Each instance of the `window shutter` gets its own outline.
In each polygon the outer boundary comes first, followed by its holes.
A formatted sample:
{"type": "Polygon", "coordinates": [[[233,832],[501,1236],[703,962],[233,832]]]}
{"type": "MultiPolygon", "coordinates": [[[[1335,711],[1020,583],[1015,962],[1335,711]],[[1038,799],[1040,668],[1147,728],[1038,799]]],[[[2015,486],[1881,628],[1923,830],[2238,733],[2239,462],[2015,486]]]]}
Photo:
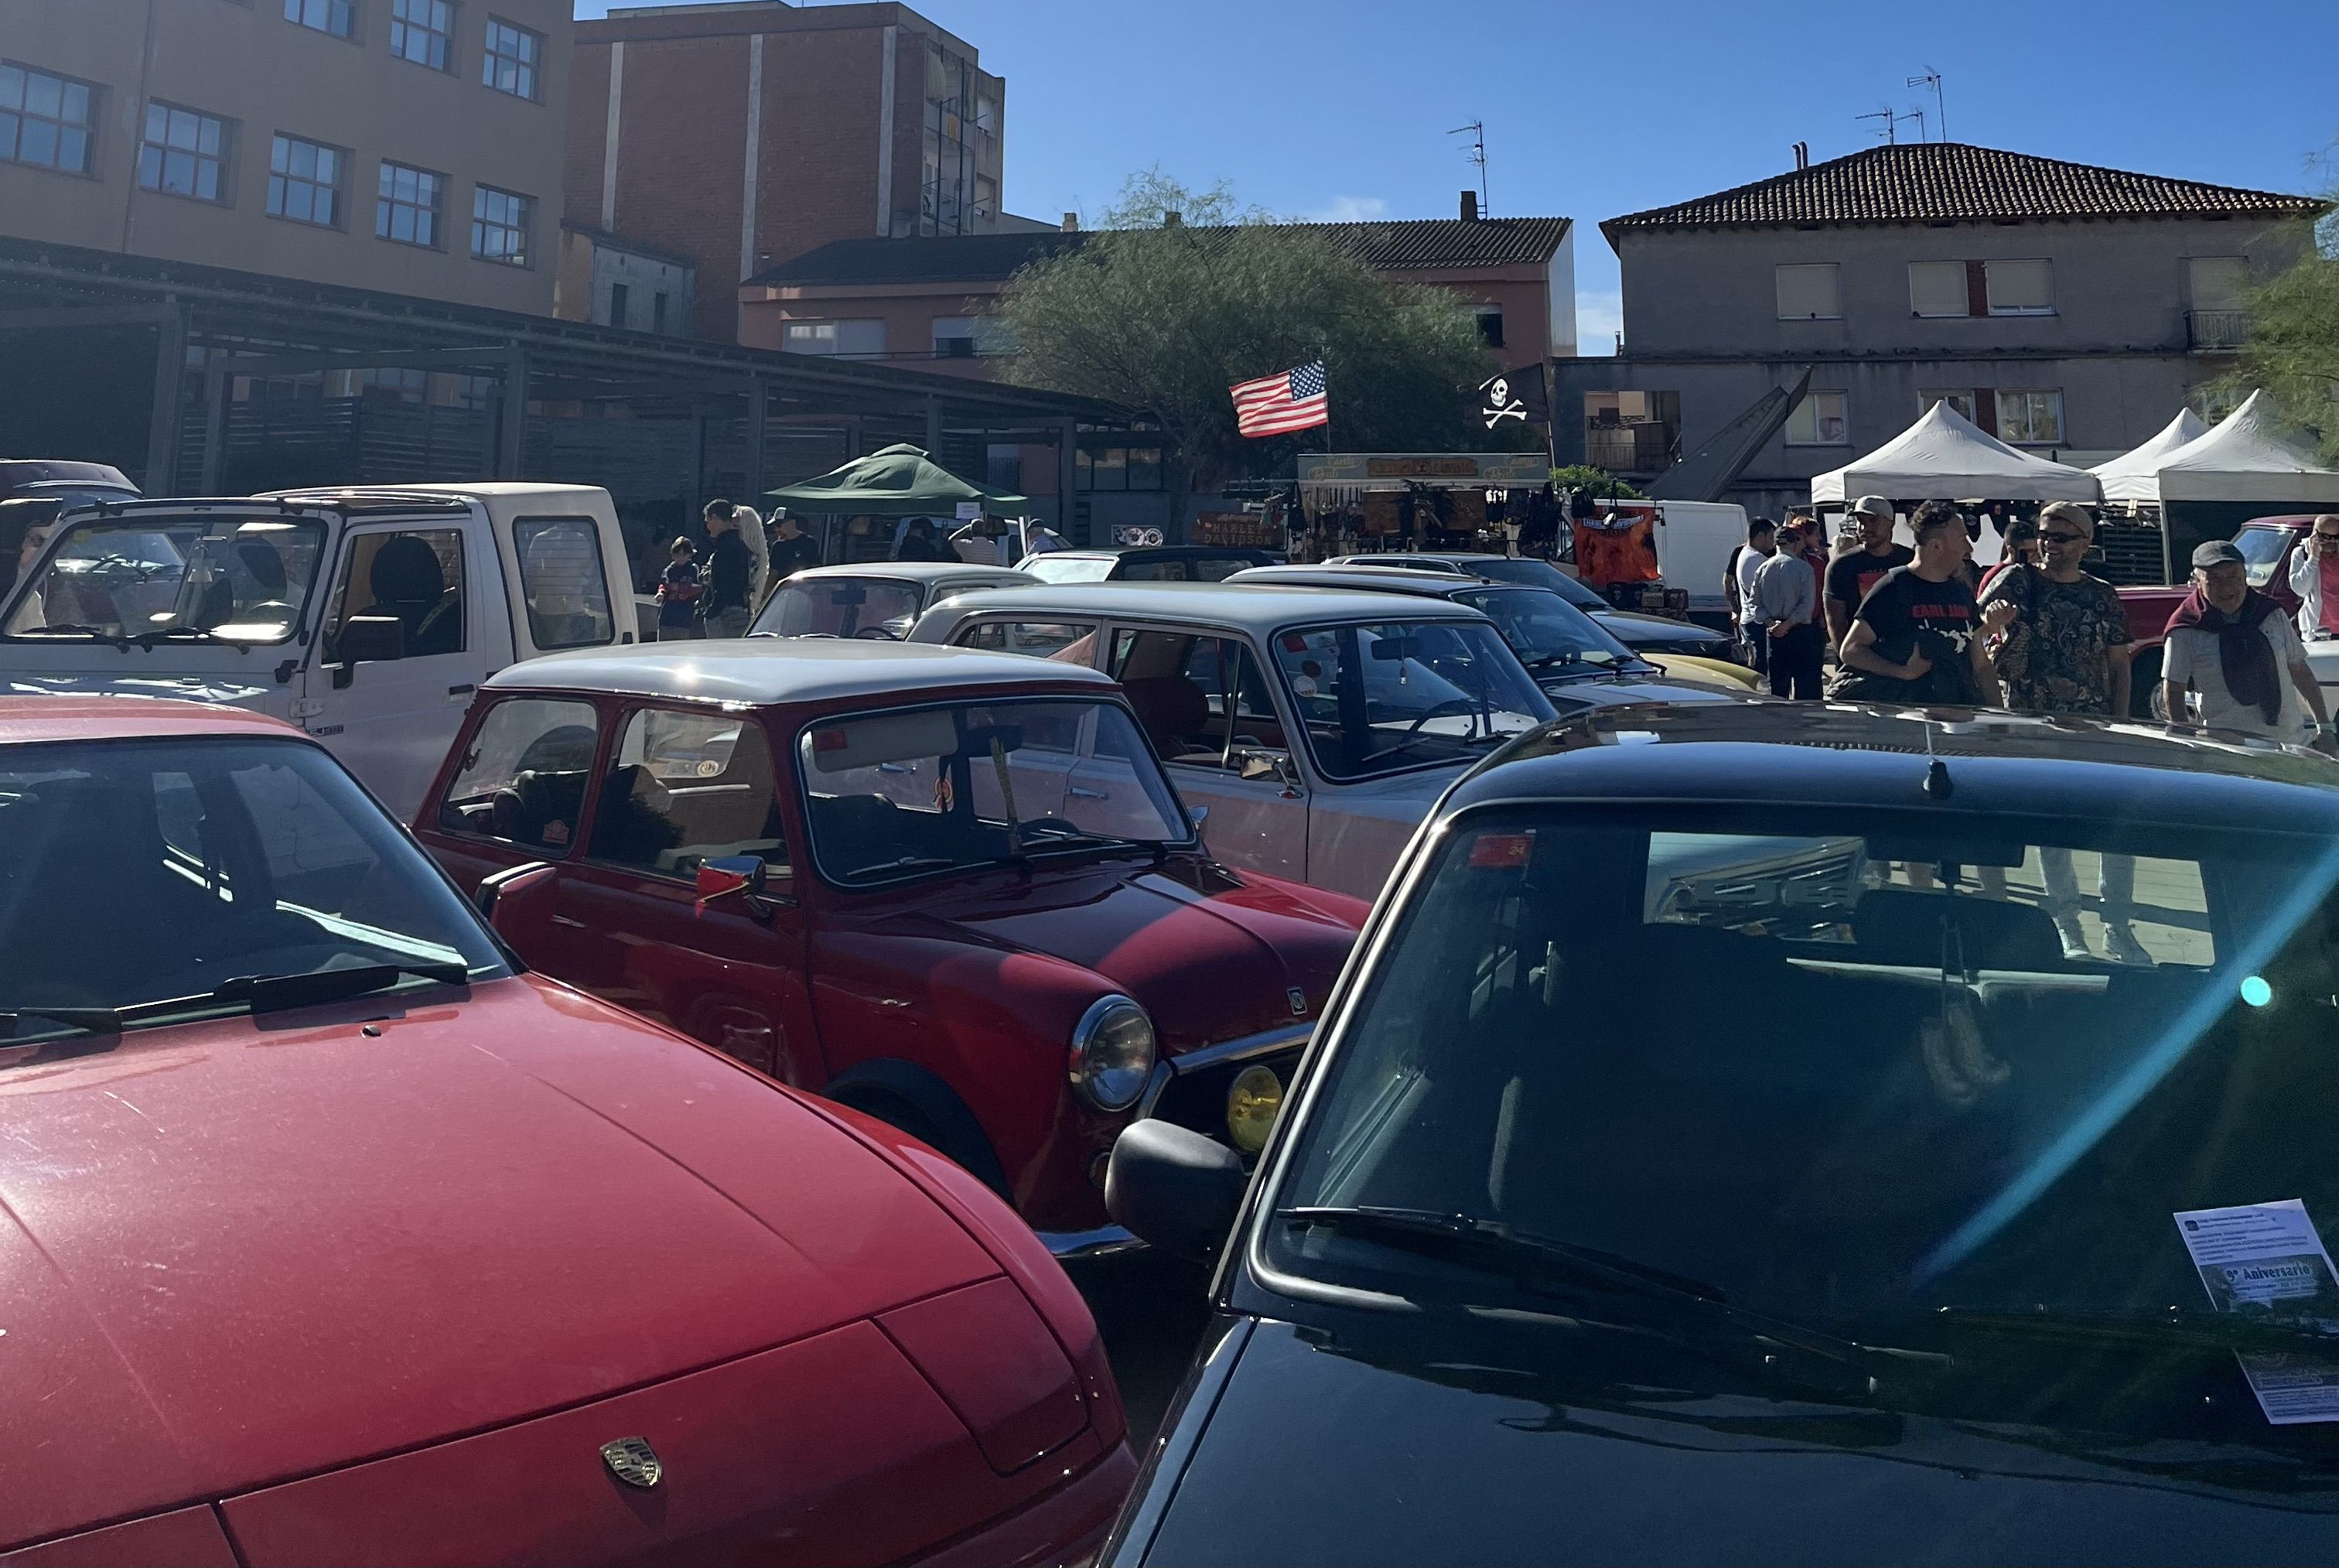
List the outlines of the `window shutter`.
{"type": "Polygon", "coordinates": [[[2235,311],[2245,308],[2247,282],[2246,261],[2240,257],[2190,258],[2187,262],[2190,304],[2195,311],[2235,311]]]}
{"type": "Polygon", "coordinates": [[[1913,261],[1908,264],[1911,313],[1921,318],[1963,317],[1969,314],[1965,263],[1953,261],[1913,261]]]}
{"type": "Polygon", "coordinates": [[[1774,269],[1778,320],[1838,320],[1841,315],[1837,265],[1833,263],[1779,265],[1774,269]]]}
{"type": "Polygon", "coordinates": [[[1983,264],[1988,310],[1992,313],[2050,313],[2053,309],[2052,263],[2044,260],[1992,261],[1983,264]]]}

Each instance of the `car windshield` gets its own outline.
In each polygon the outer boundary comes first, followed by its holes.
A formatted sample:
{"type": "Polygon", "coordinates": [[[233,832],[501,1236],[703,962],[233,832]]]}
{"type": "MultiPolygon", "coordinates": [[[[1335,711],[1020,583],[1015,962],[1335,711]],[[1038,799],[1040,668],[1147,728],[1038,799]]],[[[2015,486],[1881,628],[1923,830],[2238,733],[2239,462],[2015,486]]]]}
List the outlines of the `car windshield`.
{"type": "Polygon", "coordinates": [[[1636,666],[1641,662],[1610,633],[1554,592],[1519,587],[1467,590],[1453,597],[1486,615],[1531,673],[1541,679],[1589,673],[1615,666],[1636,666]]]}
{"type": "Polygon", "coordinates": [[[1463,561],[1466,571],[1505,583],[1545,588],[1558,594],[1578,609],[1605,609],[1613,607],[1601,596],[1548,561],[1535,557],[1486,557],[1463,561]]]}
{"type": "Polygon", "coordinates": [[[837,718],[810,725],[800,737],[800,769],[807,789],[811,846],[821,872],[840,886],[864,886],[983,864],[1190,842],[1192,832],[1139,727],[1120,705],[1075,699],[1027,699],[933,706],[837,718]]]}
{"type": "Polygon", "coordinates": [[[781,584],[752,626],[753,635],[901,640],[921,609],[922,595],[917,584],[894,578],[846,577],[812,577],[798,576],[781,584]]]}
{"type": "Polygon", "coordinates": [[[1051,552],[1026,557],[1018,569],[1048,583],[1064,584],[1104,581],[1110,577],[1116,562],[1111,557],[1072,556],[1061,552],[1051,552]]]}
{"type": "Polygon", "coordinates": [[[1302,721],[1318,769],[1329,779],[1349,781],[1416,768],[1478,760],[1501,742],[1554,717],[1555,712],[1494,627],[1482,622],[1448,620],[1345,625],[1286,629],[1269,638],[1276,662],[1302,721]]]}
{"type": "Polygon", "coordinates": [[[8,638],[58,640],[186,638],[250,644],[284,643],[298,628],[317,570],[326,532],[318,521],[283,516],[149,513],[66,521],[42,567],[19,585],[4,628],[8,638]]]}
{"type": "Polygon", "coordinates": [[[2233,538],[2233,543],[2243,557],[2248,580],[2253,587],[2265,587],[2272,580],[2273,575],[2290,542],[2291,530],[2282,526],[2245,526],[2233,538]]]}
{"type": "Polygon", "coordinates": [[[307,742],[250,737],[27,745],[0,750],[0,1067],[11,1064],[7,1048],[73,1031],[74,1010],[134,1010],[175,998],[187,1005],[135,1021],[159,1022],[252,1007],[233,982],[399,965],[455,966],[475,980],[506,973],[495,946],[469,906],[338,764],[307,742]],[[66,1020],[37,1011],[66,1009],[66,1020]]]}
{"type": "MultiPolygon", "coordinates": [[[[2265,1274],[2200,1268],[2187,1245],[2206,1209],[2296,1203],[2325,1236],[2339,1236],[2339,1077],[2330,1064],[2339,985],[2339,840],[2235,829],[2142,830],[2074,820],[1831,810],[1818,833],[1807,810],[1497,807],[1464,816],[1447,834],[1333,1042],[1269,1208],[1416,1210],[1553,1241],[1825,1334],[1955,1358],[1942,1399],[2005,1415],[2052,1324],[2061,1386],[2037,1397],[2088,1402],[2155,1432],[2200,1417],[2264,1430],[2247,1389],[2235,1390],[2226,1336],[2254,1326],[2339,1317],[2339,1293],[2312,1237],[2265,1274]],[[2141,1357],[2212,1353],[2193,1376],[2153,1384],[2141,1357]],[[2183,1351],[2171,1324],[2211,1325],[2183,1351]]],[[[1508,1305],[1525,1285],[1350,1231],[1266,1222],[1255,1254],[1274,1270],[1400,1296],[1508,1305]]]]}

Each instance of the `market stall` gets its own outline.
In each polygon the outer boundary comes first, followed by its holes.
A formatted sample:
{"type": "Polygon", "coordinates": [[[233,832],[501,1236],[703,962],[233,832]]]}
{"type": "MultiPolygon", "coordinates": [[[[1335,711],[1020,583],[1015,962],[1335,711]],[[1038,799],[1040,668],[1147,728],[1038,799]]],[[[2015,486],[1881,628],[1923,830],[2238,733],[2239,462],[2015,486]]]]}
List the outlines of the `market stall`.
{"type": "Polygon", "coordinates": [[[2339,508],[2339,472],[2323,467],[2260,393],[2254,392],[2225,421],[2147,463],[2131,465],[2127,458],[2115,461],[2124,471],[2102,478],[2107,512],[2116,524],[2157,546],[2157,559],[2139,562],[2139,568],[2156,567],[2158,575],[2142,578],[2133,571],[2122,574],[2128,581],[2178,581],[2194,548],[2205,540],[2227,537],[2252,518],[2313,512],[2339,508]]]}
{"type": "Polygon", "coordinates": [[[1537,452],[1302,454],[1295,459],[1292,481],[1301,513],[1295,528],[1303,536],[1297,548],[1310,559],[1347,553],[1413,549],[1506,550],[1525,538],[1549,534],[1558,524],[1556,507],[1549,498],[1549,459],[1537,452]]]}
{"type": "Polygon", "coordinates": [[[893,551],[898,523],[919,518],[934,519],[937,538],[944,538],[966,518],[965,508],[976,517],[1015,517],[1022,511],[1027,498],[988,491],[950,473],[917,447],[901,443],[849,461],[826,474],[766,492],[767,498],[801,519],[816,518],[824,563],[887,559],[893,551]]]}
{"type": "Polygon", "coordinates": [[[1945,402],[1938,402],[1901,435],[1851,464],[1817,476],[1811,481],[1812,501],[1823,510],[1841,510],[1860,496],[1877,495],[1918,504],[1927,500],[2096,501],[2101,488],[2093,474],[2024,452],[1979,429],[1945,402]]]}
{"type": "Polygon", "coordinates": [[[2181,410],[2160,432],[2130,451],[2090,468],[2103,488],[2106,500],[2114,498],[2116,487],[2132,478],[2156,474],[2164,459],[2207,432],[2211,427],[2188,409],[2181,410]]]}

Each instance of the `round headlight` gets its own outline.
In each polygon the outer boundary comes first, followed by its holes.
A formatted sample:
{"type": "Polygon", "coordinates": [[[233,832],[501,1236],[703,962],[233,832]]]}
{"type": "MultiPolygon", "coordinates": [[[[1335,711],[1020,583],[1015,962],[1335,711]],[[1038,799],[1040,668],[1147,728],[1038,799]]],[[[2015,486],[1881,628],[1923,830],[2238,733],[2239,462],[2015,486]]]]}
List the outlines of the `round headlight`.
{"type": "Polygon", "coordinates": [[[1091,1106],[1104,1111],[1122,1111],[1138,1102],[1155,1063],[1156,1045],[1153,1026],[1144,1009],[1128,997],[1113,996],[1101,999],[1087,1010],[1073,1031],[1069,1055],[1069,1080],[1075,1092],[1091,1106]]]}
{"type": "Polygon", "coordinates": [[[1228,1096],[1226,1117],[1229,1134],[1236,1148],[1245,1154],[1257,1155],[1266,1146],[1283,1101],[1284,1087],[1277,1074],[1268,1067],[1255,1064],[1236,1076],[1228,1096]]]}

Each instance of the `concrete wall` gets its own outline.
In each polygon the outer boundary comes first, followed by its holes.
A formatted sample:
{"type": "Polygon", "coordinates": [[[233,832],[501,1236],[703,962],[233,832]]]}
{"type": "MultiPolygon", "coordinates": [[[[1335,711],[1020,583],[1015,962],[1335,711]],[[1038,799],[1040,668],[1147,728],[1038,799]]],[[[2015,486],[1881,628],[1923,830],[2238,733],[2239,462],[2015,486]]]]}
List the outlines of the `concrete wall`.
{"type": "Polygon", "coordinates": [[[457,5],[450,69],[440,73],[389,54],[390,5],[360,4],[355,38],[347,41],[287,22],[275,0],[5,0],[0,52],[15,62],[92,83],[99,92],[94,170],[88,178],[0,162],[0,233],[463,303],[549,313],[560,226],[570,26],[568,0],[495,0],[496,14],[545,35],[537,101],[524,101],[480,84],[488,5],[457,5]],[[151,97],[230,122],[225,198],[216,203],[139,189],[136,172],[146,103],[151,97]],[[271,142],[277,132],[344,150],[340,222],[328,230],[266,215],[271,142]],[[441,245],[427,251],[375,238],[375,192],[384,158],[444,174],[441,245]],[[531,267],[476,261],[469,252],[474,186],[481,183],[534,197],[531,267]]]}
{"type": "Polygon", "coordinates": [[[2245,256],[2262,279],[2287,263],[2294,232],[2260,221],[2149,221],[1975,223],[1625,233],[1620,242],[1625,351],[1636,359],[1664,355],[1884,353],[1981,355],[2007,350],[2182,350],[2186,346],[2187,257],[2245,256]],[[1987,261],[2046,259],[2054,265],[2054,315],[1921,319],[1911,312],[1907,263],[1917,261],[1987,261]],[[1837,263],[1841,321],[1778,321],[1774,269],[1782,263],[1837,263]]]}

